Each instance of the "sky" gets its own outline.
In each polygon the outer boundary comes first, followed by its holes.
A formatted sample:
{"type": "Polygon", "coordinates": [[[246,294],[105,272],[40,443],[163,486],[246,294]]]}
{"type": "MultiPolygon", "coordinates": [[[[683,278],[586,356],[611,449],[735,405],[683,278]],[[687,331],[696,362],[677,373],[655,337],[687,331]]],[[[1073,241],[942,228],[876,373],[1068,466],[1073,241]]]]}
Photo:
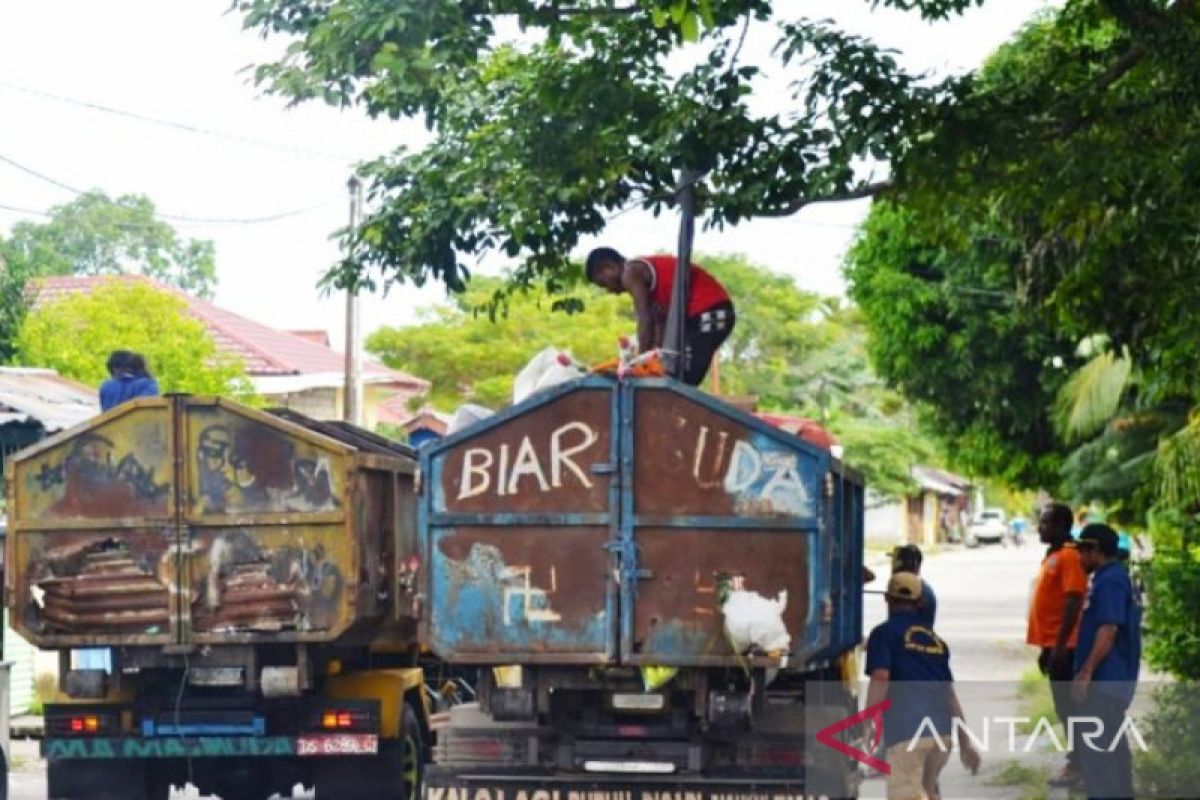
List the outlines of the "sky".
{"type": "MultiPolygon", "coordinates": [[[[316,282],[339,255],[331,233],[347,223],[347,182],[354,163],[403,147],[420,147],[428,135],[415,122],[371,121],[357,109],[340,110],[313,103],[289,109],[284,100],[260,93],[246,68],[271,59],[284,44],[244,30],[224,0],[0,0],[0,235],[18,221],[44,221],[47,210],[76,196],[70,189],[148,195],[184,237],[215,241],[218,279],[216,302],[230,310],[282,329],[327,329],[338,348],[343,340],[345,299],[321,294],[316,282]],[[9,162],[42,174],[38,178],[9,162]]],[[[789,13],[832,19],[897,51],[904,66],[941,75],[972,69],[1050,0],[993,0],[953,21],[925,24],[912,14],[876,9],[866,0],[784,0],[789,13]]],[[[801,287],[824,294],[842,293],[841,262],[870,201],[812,205],[789,219],[752,221],[724,231],[697,231],[696,251],[746,254],[755,262],[793,277],[801,287]]],[[[602,237],[581,242],[580,255],[602,243],[632,254],[675,249],[677,221],[637,211],[616,218],[602,237]]],[[[441,287],[396,287],[386,296],[367,296],[362,301],[362,331],[413,322],[419,310],[445,298],[441,287]]],[[[753,36],[745,45],[745,58],[767,57],[772,40],[753,36]]]]}

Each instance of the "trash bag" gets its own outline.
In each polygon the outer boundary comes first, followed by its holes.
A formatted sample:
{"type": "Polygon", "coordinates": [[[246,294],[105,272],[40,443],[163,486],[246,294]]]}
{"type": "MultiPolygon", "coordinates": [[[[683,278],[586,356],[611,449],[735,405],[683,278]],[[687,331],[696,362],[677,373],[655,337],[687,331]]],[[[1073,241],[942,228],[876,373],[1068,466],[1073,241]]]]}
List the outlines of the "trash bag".
{"type": "Polygon", "coordinates": [[[447,427],[447,435],[453,434],[493,415],[493,411],[485,407],[474,404],[464,404],[455,410],[447,427]]]}
{"type": "Polygon", "coordinates": [[[574,359],[570,354],[549,346],[535,355],[518,374],[514,383],[513,396],[514,405],[519,403],[538,392],[584,375],[586,371],[574,359]]]}

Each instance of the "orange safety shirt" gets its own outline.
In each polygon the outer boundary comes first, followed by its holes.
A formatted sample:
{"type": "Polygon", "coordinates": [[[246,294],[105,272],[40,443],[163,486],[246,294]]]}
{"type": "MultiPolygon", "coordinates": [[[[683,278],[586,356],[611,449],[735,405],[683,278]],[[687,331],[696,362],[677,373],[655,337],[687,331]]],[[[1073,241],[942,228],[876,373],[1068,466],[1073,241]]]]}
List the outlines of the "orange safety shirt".
{"type": "MultiPolygon", "coordinates": [[[[1086,595],[1087,577],[1082,567],[1080,556],[1075,543],[1071,542],[1050,553],[1043,560],[1037,577],[1029,612],[1027,635],[1027,643],[1040,647],[1055,647],[1060,629],[1064,623],[1066,599],[1068,594],[1086,595]]],[[[1066,645],[1070,649],[1076,646],[1078,627],[1077,623],[1066,645]]]]}

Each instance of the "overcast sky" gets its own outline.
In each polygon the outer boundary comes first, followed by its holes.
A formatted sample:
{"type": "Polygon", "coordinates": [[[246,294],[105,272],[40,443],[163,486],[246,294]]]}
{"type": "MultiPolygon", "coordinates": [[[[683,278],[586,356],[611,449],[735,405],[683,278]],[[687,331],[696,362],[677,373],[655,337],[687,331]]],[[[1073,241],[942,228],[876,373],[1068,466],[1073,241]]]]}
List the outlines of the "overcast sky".
{"type": "MultiPolygon", "coordinates": [[[[183,235],[216,242],[219,304],[279,328],[323,328],[342,340],[344,301],[319,295],[314,284],[338,255],[329,234],[347,221],[346,183],[352,162],[424,140],[420,127],[412,123],[371,122],[357,110],[342,112],[315,104],[289,109],[280,99],[262,96],[250,83],[244,68],[269,58],[280,46],[241,30],[240,19],[226,13],[228,0],[0,0],[0,155],[74,188],[145,194],[165,213],[197,219],[254,219],[298,212],[260,225],[172,221],[183,235]],[[99,105],[139,117],[97,110],[99,105]]],[[[830,18],[897,50],[906,66],[943,74],[972,68],[1050,0],[990,0],[984,8],[947,23],[923,24],[912,14],[872,10],[866,0],[785,0],[790,12],[830,18]]],[[[724,232],[698,232],[696,249],[711,252],[744,252],[757,262],[793,276],[802,287],[829,294],[842,292],[840,261],[868,202],[812,206],[788,220],[755,221],[724,232]]],[[[0,232],[73,198],[72,192],[0,162],[0,207],[0,232]]],[[[629,253],[675,248],[675,222],[636,212],[616,219],[602,240],[629,253]]],[[[420,291],[405,287],[364,301],[363,331],[412,321],[415,310],[444,296],[439,287],[420,291]]],[[[769,48],[769,41],[749,41],[746,55],[769,48]]]]}

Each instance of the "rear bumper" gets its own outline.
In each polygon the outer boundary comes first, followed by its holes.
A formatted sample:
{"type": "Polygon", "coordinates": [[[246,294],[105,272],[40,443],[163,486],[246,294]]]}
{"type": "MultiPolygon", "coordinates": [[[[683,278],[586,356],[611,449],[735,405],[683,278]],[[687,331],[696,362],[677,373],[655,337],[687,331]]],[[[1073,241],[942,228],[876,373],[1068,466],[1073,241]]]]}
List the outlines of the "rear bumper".
{"type": "MultiPolygon", "coordinates": [[[[473,800],[482,796],[495,800],[516,800],[520,797],[556,800],[804,800],[812,794],[806,791],[804,776],[790,778],[711,778],[703,776],[607,775],[538,775],[475,771],[467,772],[430,766],[424,776],[423,800],[473,800]]],[[[856,795],[857,782],[852,780],[845,796],[856,795]]],[[[843,775],[840,780],[850,779],[843,775]]]]}
{"type": "Polygon", "coordinates": [[[80,759],[211,758],[284,758],[372,756],[379,752],[379,737],[374,734],[320,734],[296,736],[204,736],[148,738],[128,737],[76,738],[43,739],[40,754],[49,761],[80,759]]]}

